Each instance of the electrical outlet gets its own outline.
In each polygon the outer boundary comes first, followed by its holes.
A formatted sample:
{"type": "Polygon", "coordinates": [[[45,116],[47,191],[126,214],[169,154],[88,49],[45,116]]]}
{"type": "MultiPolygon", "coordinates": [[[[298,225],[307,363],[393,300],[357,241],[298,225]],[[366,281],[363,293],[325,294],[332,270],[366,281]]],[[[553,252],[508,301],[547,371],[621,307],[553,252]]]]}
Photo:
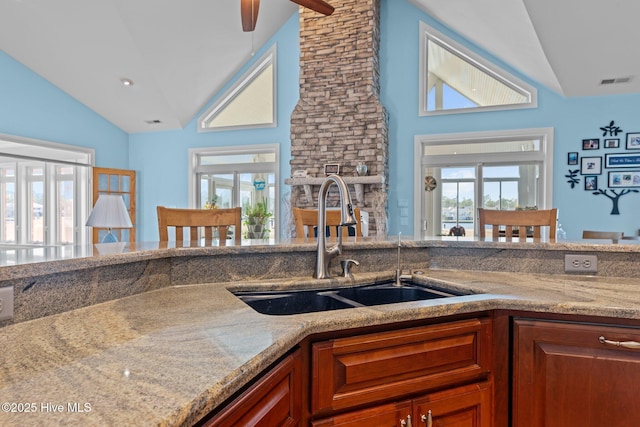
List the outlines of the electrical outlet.
{"type": "Polygon", "coordinates": [[[14,293],[13,287],[2,287],[0,290],[0,320],[7,320],[13,318],[14,314],[14,293]]]}
{"type": "Polygon", "coordinates": [[[597,255],[587,255],[565,254],[565,273],[597,273],[597,255]]]}

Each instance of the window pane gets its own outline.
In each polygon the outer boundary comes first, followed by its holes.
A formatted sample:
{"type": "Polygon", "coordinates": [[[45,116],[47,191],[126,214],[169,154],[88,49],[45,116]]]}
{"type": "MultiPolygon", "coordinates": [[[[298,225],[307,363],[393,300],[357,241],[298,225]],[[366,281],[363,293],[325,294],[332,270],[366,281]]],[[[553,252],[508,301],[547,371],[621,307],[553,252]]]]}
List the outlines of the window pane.
{"type": "Polygon", "coordinates": [[[57,218],[57,243],[72,243],[74,240],[74,214],[75,210],[74,203],[74,183],[73,168],[57,166],[57,210],[56,214],[57,218]]]}
{"type": "Polygon", "coordinates": [[[29,167],[27,169],[29,185],[28,190],[28,195],[30,210],[29,243],[44,243],[44,189],[43,185],[44,177],[44,167],[29,167]]]}
{"type": "Polygon", "coordinates": [[[15,168],[10,167],[0,169],[1,172],[0,177],[1,182],[0,193],[0,218],[1,222],[0,237],[0,241],[6,243],[16,243],[16,238],[15,185],[15,168]]]}
{"type": "Polygon", "coordinates": [[[469,59],[462,57],[429,38],[427,45],[428,52],[427,97],[427,110],[432,111],[504,105],[525,104],[530,102],[529,94],[518,91],[491,75],[469,59]]]}

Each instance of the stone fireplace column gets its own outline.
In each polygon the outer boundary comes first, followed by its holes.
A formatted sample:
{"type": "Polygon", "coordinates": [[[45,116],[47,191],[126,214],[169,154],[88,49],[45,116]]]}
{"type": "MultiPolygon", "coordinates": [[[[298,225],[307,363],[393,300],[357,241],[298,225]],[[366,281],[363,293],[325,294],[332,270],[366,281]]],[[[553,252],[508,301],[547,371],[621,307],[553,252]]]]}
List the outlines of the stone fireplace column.
{"type": "MultiPolygon", "coordinates": [[[[340,175],[347,177],[356,176],[356,166],[362,161],[368,166],[368,175],[381,177],[376,184],[364,184],[364,198],[356,204],[369,213],[369,234],[386,234],[386,203],[388,168],[388,137],[387,114],[379,99],[380,0],[329,0],[335,11],[331,16],[326,17],[305,8],[300,8],[300,99],[291,116],[291,171],[307,170],[309,177],[324,177],[324,164],[335,163],[340,164],[340,175]]],[[[317,206],[317,186],[312,201],[304,197],[294,197],[299,191],[293,190],[292,205],[300,207],[317,206]]],[[[356,198],[351,185],[353,202],[356,198]]]]}

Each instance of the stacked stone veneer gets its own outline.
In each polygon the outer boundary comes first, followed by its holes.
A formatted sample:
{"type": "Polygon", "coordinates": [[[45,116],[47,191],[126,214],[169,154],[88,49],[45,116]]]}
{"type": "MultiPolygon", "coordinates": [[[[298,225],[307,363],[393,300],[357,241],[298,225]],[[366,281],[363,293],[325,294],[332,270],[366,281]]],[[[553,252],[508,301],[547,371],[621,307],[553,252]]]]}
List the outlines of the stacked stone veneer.
{"type": "MultiPolygon", "coordinates": [[[[386,184],[388,173],[388,132],[386,112],[379,99],[379,89],[380,0],[331,0],[336,12],[326,17],[304,8],[300,9],[300,99],[291,116],[291,170],[305,170],[313,177],[324,176],[323,166],[327,163],[340,163],[340,175],[354,176],[356,165],[360,162],[365,162],[369,170],[369,175],[382,175],[386,184]]],[[[375,220],[386,212],[386,185],[365,185],[365,200],[359,206],[370,213],[370,231],[375,232],[375,220]]],[[[309,207],[305,197],[296,197],[300,193],[294,189],[292,196],[294,206],[309,207]]],[[[314,199],[313,205],[317,206],[317,187],[313,187],[314,199]]]]}

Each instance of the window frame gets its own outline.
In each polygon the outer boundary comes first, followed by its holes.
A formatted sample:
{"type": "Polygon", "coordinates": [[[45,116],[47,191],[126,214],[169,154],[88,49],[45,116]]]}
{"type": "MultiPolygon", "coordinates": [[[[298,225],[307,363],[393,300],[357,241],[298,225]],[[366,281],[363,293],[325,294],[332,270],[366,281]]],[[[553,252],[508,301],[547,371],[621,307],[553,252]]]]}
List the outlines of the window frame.
{"type": "Polygon", "coordinates": [[[1,241],[2,246],[31,247],[45,247],[65,245],[84,245],[90,242],[88,227],[84,226],[92,206],[89,201],[91,173],[95,157],[94,149],[4,134],[0,134],[0,166],[11,163],[15,169],[15,194],[14,204],[15,242],[1,241]],[[58,178],[56,171],[59,165],[74,167],[73,180],[74,206],[73,243],[59,241],[57,210],[58,190],[58,178]],[[31,242],[32,212],[30,200],[32,179],[28,176],[28,169],[35,165],[43,169],[42,181],[43,191],[43,242],[31,242]]]}
{"type": "Polygon", "coordinates": [[[251,65],[251,67],[235,80],[231,87],[222,94],[198,119],[198,132],[215,132],[232,130],[236,130],[277,127],[277,45],[274,45],[261,57],[251,65]],[[273,103],[272,107],[273,115],[271,123],[264,123],[249,125],[237,125],[211,128],[205,125],[209,120],[233,101],[270,63],[273,68],[272,78],[273,92],[273,103]]]}
{"type": "MultiPolygon", "coordinates": [[[[447,134],[418,135],[414,137],[414,236],[423,235],[423,211],[425,192],[423,186],[422,168],[432,166],[442,167],[446,162],[446,167],[460,167],[483,163],[489,166],[514,163],[539,163],[540,184],[538,189],[539,193],[540,209],[549,209],[553,202],[553,174],[554,128],[532,128],[527,129],[495,131],[470,132],[447,134]],[[540,140],[540,150],[529,152],[525,159],[522,152],[491,153],[451,155],[447,156],[443,155],[433,162],[425,159],[424,152],[424,147],[430,145],[441,145],[450,144],[510,141],[516,140],[540,140]]],[[[480,182],[485,178],[476,170],[476,181],[480,182]]]]}
{"type": "MultiPolygon", "coordinates": [[[[276,143],[272,144],[256,144],[240,146],[226,146],[202,148],[193,148],[189,149],[188,182],[188,205],[192,208],[199,208],[198,203],[198,184],[199,174],[204,172],[211,173],[229,174],[238,173],[264,173],[267,168],[261,167],[259,163],[237,163],[221,165],[213,165],[199,166],[199,157],[206,156],[271,153],[275,154],[275,158],[274,162],[267,162],[263,164],[272,164],[267,173],[274,173],[274,201],[273,212],[275,220],[274,223],[274,237],[278,238],[280,218],[280,178],[280,144],[276,143]],[[248,169],[240,169],[240,167],[245,167],[248,169]]],[[[239,203],[234,197],[234,202],[239,203]]]]}
{"type": "Polygon", "coordinates": [[[511,74],[500,67],[453,40],[427,24],[421,21],[419,35],[419,104],[418,108],[419,116],[436,116],[441,115],[493,111],[537,108],[537,89],[511,74]],[[428,85],[428,44],[429,38],[445,49],[481,70],[516,91],[529,96],[529,103],[474,107],[431,111],[427,110],[427,102],[428,94],[426,90],[428,85]]]}

